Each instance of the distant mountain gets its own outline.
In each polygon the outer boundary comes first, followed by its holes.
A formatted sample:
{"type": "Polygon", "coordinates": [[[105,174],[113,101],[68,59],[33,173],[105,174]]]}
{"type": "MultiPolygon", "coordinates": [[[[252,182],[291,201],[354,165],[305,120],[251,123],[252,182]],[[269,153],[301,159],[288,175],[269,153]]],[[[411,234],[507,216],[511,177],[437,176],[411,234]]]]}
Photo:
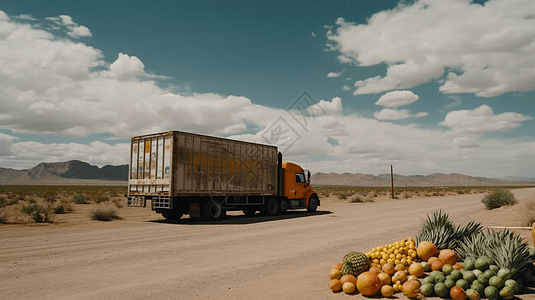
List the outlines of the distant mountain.
{"type": "MultiPolygon", "coordinates": [[[[394,186],[408,186],[412,187],[417,186],[489,186],[522,185],[535,185],[535,180],[528,178],[500,179],[480,177],[476,177],[455,173],[447,174],[436,173],[428,175],[411,175],[407,176],[394,174],[394,186]]],[[[311,185],[356,186],[366,186],[370,187],[391,186],[391,179],[390,174],[373,175],[369,174],[353,173],[345,173],[341,174],[333,173],[316,173],[311,176],[311,185]]]]}
{"type": "Polygon", "coordinates": [[[0,168],[0,179],[42,180],[78,179],[106,180],[121,181],[128,181],[128,165],[113,166],[107,165],[101,168],[78,160],[72,160],[72,161],[52,163],[41,163],[31,169],[21,170],[17,170],[6,168],[0,168]]]}

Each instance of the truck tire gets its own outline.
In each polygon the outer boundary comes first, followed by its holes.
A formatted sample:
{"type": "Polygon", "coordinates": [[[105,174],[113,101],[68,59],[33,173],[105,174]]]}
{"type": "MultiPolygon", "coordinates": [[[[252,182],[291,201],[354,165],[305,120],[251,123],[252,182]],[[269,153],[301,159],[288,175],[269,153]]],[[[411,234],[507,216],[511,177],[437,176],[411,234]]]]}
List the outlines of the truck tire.
{"type": "Polygon", "coordinates": [[[279,211],[279,202],[274,198],[270,198],[264,205],[262,209],[262,213],[265,215],[276,215],[279,211]]]}
{"type": "Polygon", "coordinates": [[[214,201],[208,201],[204,203],[203,208],[203,217],[207,220],[215,220],[222,219],[226,214],[226,213],[223,207],[214,201]]]}
{"type": "Polygon", "coordinates": [[[165,210],[161,213],[164,218],[168,220],[178,220],[183,216],[183,212],[179,210],[165,210]]]}
{"type": "Polygon", "coordinates": [[[311,212],[315,212],[317,209],[319,202],[318,198],[316,194],[312,194],[314,195],[311,195],[308,202],[307,211],[311,212]]]}
{"type": "Polygon", "coordinates": [[[279,202],[279,210],[281,213],[286,212],[286,211],[288,208],[288,202],[284,200],[283,200],[279,202]]]}

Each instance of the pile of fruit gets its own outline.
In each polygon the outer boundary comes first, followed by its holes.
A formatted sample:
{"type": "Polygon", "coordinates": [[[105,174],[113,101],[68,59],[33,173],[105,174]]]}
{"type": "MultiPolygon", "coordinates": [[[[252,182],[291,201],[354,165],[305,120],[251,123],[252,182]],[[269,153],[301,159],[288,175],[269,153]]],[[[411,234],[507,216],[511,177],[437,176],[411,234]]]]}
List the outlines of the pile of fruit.
{"type": "Polygon", "coordinates": [[[455,300],[478,300],[484,298],[492,300],[502,299],[508,300],[521,293],[525,286],[535,286],[535,249],[530,249],[520,236],[506,230],[501,232],[483,231],[481,225],[473,222],[464,227],[452,225],[448,215],[439,211],[428,217],[414,240],[410,238],[387,245],[377,247],[366,253],[352,252],[344,256],[342,262],[334,264],[330,273],[330,289],[334,292],[343,292],[349,294],[360,293],[365,296],[376,296],[391,297],[396,293],[401,292],[408,298],[437,296],[443,298],[450,297],[455,300]]]}

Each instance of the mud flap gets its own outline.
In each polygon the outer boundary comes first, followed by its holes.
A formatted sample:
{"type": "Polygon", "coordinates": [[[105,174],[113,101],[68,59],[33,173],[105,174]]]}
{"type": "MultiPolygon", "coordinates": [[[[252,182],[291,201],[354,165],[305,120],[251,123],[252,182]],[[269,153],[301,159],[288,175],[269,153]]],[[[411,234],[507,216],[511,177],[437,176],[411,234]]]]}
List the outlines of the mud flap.
{"type": "Polygon", "coordinates": [[[201,218],[201,207],[199,203],[190,203],[189,206],[189,212],[190,218],[201,218]]]}

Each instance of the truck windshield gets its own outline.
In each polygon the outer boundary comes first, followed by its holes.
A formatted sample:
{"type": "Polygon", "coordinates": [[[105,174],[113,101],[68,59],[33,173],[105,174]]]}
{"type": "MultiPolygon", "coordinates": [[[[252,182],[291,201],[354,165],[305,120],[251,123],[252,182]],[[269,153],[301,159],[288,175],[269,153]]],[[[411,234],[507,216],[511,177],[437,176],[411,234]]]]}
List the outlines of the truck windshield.
{"type": "Polygon", "coordinates": [[[307,182],[305,180],[304,174],[302,173],[297,173],[295,174],[296,176],[296,182],[299,183],[303,183],[307,182]]]}

